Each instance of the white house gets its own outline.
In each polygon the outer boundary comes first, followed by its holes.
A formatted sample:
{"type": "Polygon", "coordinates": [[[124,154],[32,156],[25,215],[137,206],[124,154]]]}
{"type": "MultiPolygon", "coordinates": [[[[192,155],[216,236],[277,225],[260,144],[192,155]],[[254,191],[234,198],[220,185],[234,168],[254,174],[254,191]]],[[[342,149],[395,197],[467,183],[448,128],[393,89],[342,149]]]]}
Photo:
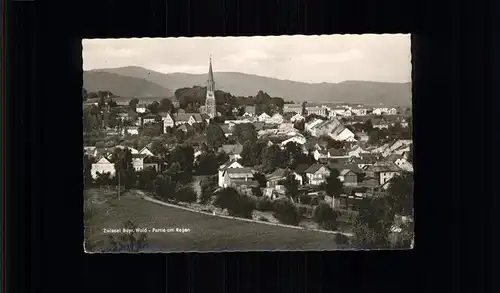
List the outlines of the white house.
{"type": "Polygon", "coordinates": [[[264,112],[263,114],[262,112],[262,114],[258,116],[258,121],[261,122],[266,122],[271,118],[268,114],[264,112]]]}
{"type": "Polygon", "coordinates": [[[397,166],[403,170],[410,172],[413,172],[413,165],[403,156],[399,154],[392,154],[385,158],[387,160],[392,162],[397,165],[397,166]]]}
{"type": "Polygon", "coordinates": [[[277,113],[275,114],[270,118],[266,121],[267,123],[274,124],[279,124],[283,123],[283,116],[277,113]]]}
{"type": "Polygon", "coordinates": [[[134,156],[132,159],[132,165],[135,171],[139,171],[143,170],[144,166],[144,157],[142,156],[134,156]]]}
{"type": "Polygon", "coordinates": [[[136,112],[139,113],[145,113],[147,110],[147,105],[145,104],[138,104],[136,107],[136,112]]]}
{"type": "Polygon", "coordinates": [[[299,113],[297,114],[296,114],[290,118],[290,121],[293,123],[304,120],[306,118],[299,113]]]}
{"type": "Polygon", "coordinates": [[[307,181],[307,182],[312,185],[321,185],[326,179],[330,174],[330,170],[325,166],[320,164],[314,164],[305,170],[307,181]]]}
{"type": "Polygon", "coordinates": [[[173,128],[175,124],[175,122],[171,115],[167,113],[161,113],[163,114],[159,114],[162,116],[163,128],[165,134],[167,131],[167,127],[169,127],[173,128]]]}
{"type": "Polygon", "coordinates": [[[147,156],[154,156],[154,155],[148,147],[143,147],[139,152],[139,154],[147,156]]]}
{"type": "Polygon", "coordinates": [[[224,185],[224,179],[223,174],[224,176],[224,171],[230,168],[243,168],[243,166],[236,161],[229,161],[219,167],[218,172],[218,183],[219,187],[223,187],[224,185]]]}
{"type": "Polygon", "coordinates": [[[98,177],[97,173],[103,174],[104,173],[109,173],[111,178],[115,176],[115,168],[114,164],[104,157],[97,162],[98,163],[93,163],[91,169],[91,174],[92,178],[96,179],[98,177]]]}
{"type": "Polygon", "coordinates": [[[387,109],[387,114],[390,115],[396,115],[397,113],[397,109],[395,108],[391,108],[387,109]]]}
{"type": "Polygon", "coordinates": [[[138,135],[139,133],[139,127],[135,126],[129,126],[124,129],[124,131],[125,133],[131,135],[138,135]]]}
{"type": "Polygon", "coordinates": [[[400,175],[402,170],[397,165],[392,162],[388,161],[383,161],[385,162],[379,162],[368,168],[366,172],[367,176],[377,178],[379,181],[380,185],[383,185],[395,176],[400,175]]]}
{"type": "Polygon", "coordinates": [[[323,107],[306,107],[306,111],[307,115],[316,114],[314,115],[326,116],[326,112],[327,108],[323,107]]]}

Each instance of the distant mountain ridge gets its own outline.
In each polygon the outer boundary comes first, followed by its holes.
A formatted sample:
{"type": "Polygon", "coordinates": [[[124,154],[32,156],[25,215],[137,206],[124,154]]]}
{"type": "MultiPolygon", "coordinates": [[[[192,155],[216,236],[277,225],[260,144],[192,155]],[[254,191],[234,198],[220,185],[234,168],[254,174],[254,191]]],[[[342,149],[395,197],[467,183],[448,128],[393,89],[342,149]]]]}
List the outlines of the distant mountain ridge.
{"type": "Polygon", "coordinates": [[[130,98],[135,97],[173,97],[173,92],[171,89],[163,87],[157,84],[144,79],[121,75],[109,72],[100,72],[88,71],[83,73],[83,87],[89,92],[106,91],[110,91],[117,96],[130,98]]]}
{"type": "MultiPolygon", "coordinates": [[[[337,102],[358,103],[374,105],[381,104],[395,106],[411,106],[411,83],[396,83],[361,81],[347,81],[339,83],[309,83],[283,80],[255,75],[233,72],[214,72],[216,88],[236,96],[255,96],[260,89],[274,97],[280,97],[287,101],[300,102],[304,101],[317,102],[337,102]]],[[[107,73],[146,81],[171,91],[181,88],[196,86],[206,86],[207,74],[197,74],[177,73],[165,74],[139,67],[132,66],[126,67],[92,70],[84,73],[84,85],[86,78],[92,78],[92,74],[107,73]]]]}

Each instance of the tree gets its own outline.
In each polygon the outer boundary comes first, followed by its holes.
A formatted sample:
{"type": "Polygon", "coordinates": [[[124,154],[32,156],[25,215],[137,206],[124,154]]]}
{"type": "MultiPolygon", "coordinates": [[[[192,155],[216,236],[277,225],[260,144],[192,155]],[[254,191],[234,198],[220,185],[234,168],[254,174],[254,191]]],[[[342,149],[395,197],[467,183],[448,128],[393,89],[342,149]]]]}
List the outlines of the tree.
{"type": "Polygon", "coordinates": [[[143,189],[145,189],[151,191],[155,191],[155,187],[154,183],[157,176],[157,172],[152,168],[146,168],[139,172],[138,188],[143,189]]]}
{"type": "Polygon", "coordinates": [[[82,88],[82,101],[86,101],[88,98],[88,94],[86,89],[84,88],[82,88]]]}
{"type": "Polygon", "coordinates": [[[119,176],[120,180],[120,186],[123,185],[125,189],[129,189],[136,185],[136,175],[132,163],[132,154],[128,148],[122,149],[116,147],[112,155],[112,159],[115,163],[114,164],[116,172],[116,176],[119,176]]]}
{"type": "Polygon", "coordinates": [[[124,229],[122,229],[123,233],[120,233],[119,236],[108,235],[109,242],[111,246],[111,252],[139,252],[148,246],[148,242],[147,233],[142,232],[138,232],[137,227],[132,221],[128,221],[124,223],[124,229]]]}
{"type": "Polygon", "coordinates": [[[298,164],[306,163],[310,163],[308,161],[307,155],[304,154],[300,145],[294,142],[288,142],[285,146],[282,159],[285,166],[283,167],[286,167],[290,169],[295,169],[298,164]]]}
{"type": "Polygon", "coordinates": [[[153,114],[157,114],[159,111],[159,109],[160,105],[158,101],[153,101],[155,102],[150,103],[147,107],[149,111],[153,114]]]}
{"type": "Polygon", "coordinates": [[[374,129],[373,126],[372,121],[373,120],[369,119],[367,120],[366,120],[363,126],[364,126],[364,131],[369,132],[370,132],[374,129]]]}
{"type": "Polygon", "coordinates": [[[326,178],[325,182],[323,185],[323,187],[326,192],[328,196],[332,197],[332,201],[333,201],[339,196],[342,191],[342,183],[338,177],[340,175],[338,170],[336,169],[331,169],[330,171],[330,175],[326,178]]]}
{"type": "Polygon", "coordinates": [[[379,143],[381,139],[381,136],[379,131],[375,129],[373,129],[373,130],[369,132],[369,136],[368,143],[372,145],[375,145],[379,143]]]}
{"type": "Polygon", "coordinates": [[[105,101],[105,97],[102,95],[100,95],[99,98],[98,106],[100,109],[104,107],[106,105],[105,101]]]}
{"type": "Polygon", "coordinates": [[[263,149],[265,148],[265,144],[259,141],[248,141],[243,144],[243,149],[240,155],[242,157],[240,161],[243,166],[251,166],[260,165],[261,163],[261,157],[255,154],[261,154],[263,149]]]}
{"type": "Polygon", "coordinates": [[[229,187],[221,190],[217,192],[215,200],[214,205],[228,211],[229,215],[234,216],[246,218],[252,218],[252,213],[255,208],[255,203],[250,198],[243,194],[239,194],[237,190],[233,188],[229,187]]]}
{"type": "Polygon", "coordinates": [[[388,200],[384,198],[375,198],[373,199],[365,199],[357,201],[356,208],[359,212],[354,224],[354,232],[355,236],[353,240],[355,247],[364,248],[387,248],[390,246],[389,239],[389,234],[394,221],[394,213],[388,200]]]}
{"type": "Polygon", "coordinates": [[[214,148],[218,148],[221,147],[225,140],[225,136],[224,132],[220,126],[216,124],[209,124],[207,128],[206,133],[207,143],[210,147],[214,148]]]}
{"type": "Polygon", "coordinates": [[[392,208],[393,212],[399,215],[413,217],[413,195],[414,185],[413,174],[409,172],[404,172],[401,176],[397,176],[391,179],[390,184],[388,190],[388,194],[387,199],[392,208]]]}
{"type": "Polygon", "coordinates": [[[300,131],[305,131],[305,120],[303,119],[301,120],[300,120],[294,123],[294,128],[300,131]]]}
{"type": "Polygon", "coordinates": [[[290,200],[286,199],[280,199],[275,202],[273,208],[274,212],[273,214],[275,218],[284,224],[297,226],[300,221],[300,216],[294,204],[290,200]]]}
{"type": "Polygon", "coordinates": [[[155,193],[157,197],[162,199],[165,200],[173,199],[175,195],[176,184],[175,183],[170,176],[166,175],[157,175],[156,180],[155,178],[154,185],[155,193]]]}
{"type": "Polygon", "coordinates": [[[89,187],[92,183],[93,179],[91,173],[92,165],[93,161],[90,156],[89,156],[86,154],[84,154],[83,162],[84,170],[83,168],[84,184],[84,188],[87,187],[89,187]]]}
{"type": "Polygon", "coordinates": [[[287,195],[292,201],[296,201],[299,193],[299,182],[295,179],[295,175],[290,173],[291,172],[287,172],[286,177],[284,180],[280,181],[280,184],[284,186],[286,190],[287,194],[287,195]]]}
{"type": "Polygon", "coordinates": [[[265,175],[259,172],[255,172],[257,173],[254,173],[253,178],[255,180],[259,183],[259,187],[262,188],[263,188],[267,186],[267,180],[265,175]]]}
{"type": "Polygon", "coordinates": [[[235,136],[240,143],[243,144],[249,141],[253,142],[257,140],[257,132],[254,125],[250,123],[243,123],[239,124],[235,124],[233,131],[233,136],[235,136]]]}
{"type": "Polygon", "coordinates": [[[194,150],[192,146],[186,145],[180,145],[175,148],[170,154],[170,155],[168,159],[169,163],[172,164],[176,162],[180,165],[182,172],[186,173],[190,178],[193,169],[194,159],[194,150]]]}
{"type": "Polygon", "coordinates": [[[133,110],[131,111],[136,112],[137,105],[139,102],[140,101],[136,98],[133,99],[129,101],[129,106],[130,110],[133,110]]]}
{"type": "Polygon", "coordinates": [[[331,230],[333,231],[337,229],[338,225],[337,221],[338,213],[329,206],[328,204],[324,203],[320,203],[319,205],[315,207],[314,212],[313,218],[315,222],[319,224],[323,229],[331,230]]]}
{"type": "Polygon", "coordinates": [[[172,112],[172,111],[174,107],[172,101],[169,99],[165,98],[160,101],[158,109],[159,112],[172,112]]]}
{"type": "MultiPolygon", "coordinates": [[[[272,172],[277,168],[284,164],[283,155],[282,151],[278,145],[272,145],[265,148],[262,153],[261,161],[263,165],[263,171],[266,173],[272,172]]],[[[255,157],[255,152],[254,155],[255,157]]]]}
{"type": "Polygon", "coordinates": [[[196,170],[198,175],[209,175],[216,174],[219,166],[219,164],[217,156],[214,152],[210,151],[209,152],[203,153],[197,157],[197,166],[196,170]]]}

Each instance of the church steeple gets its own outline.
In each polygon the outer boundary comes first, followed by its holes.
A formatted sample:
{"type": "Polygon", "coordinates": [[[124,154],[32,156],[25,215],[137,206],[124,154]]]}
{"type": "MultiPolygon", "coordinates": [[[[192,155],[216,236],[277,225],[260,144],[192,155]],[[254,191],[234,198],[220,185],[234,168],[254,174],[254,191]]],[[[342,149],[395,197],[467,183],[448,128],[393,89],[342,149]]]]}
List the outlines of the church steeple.
{"type": "Polygon", "coordinates": [[[212,66],[211,57],[210,55],[209,68],[207,84],[207,91],[211,91],[211,92],[215,91],[215,84],[214,80],[212,66]]]}
{"type": "Polygon", "coordinates": [[[209,67],[206,96],[205,105],[203,111],[204,113],[208,114],[211,118],[216,117],[217,113],[216,110],[215,89],[215,84],[214,80],[212,66],[211,57],[210,55],[209,67]]]}

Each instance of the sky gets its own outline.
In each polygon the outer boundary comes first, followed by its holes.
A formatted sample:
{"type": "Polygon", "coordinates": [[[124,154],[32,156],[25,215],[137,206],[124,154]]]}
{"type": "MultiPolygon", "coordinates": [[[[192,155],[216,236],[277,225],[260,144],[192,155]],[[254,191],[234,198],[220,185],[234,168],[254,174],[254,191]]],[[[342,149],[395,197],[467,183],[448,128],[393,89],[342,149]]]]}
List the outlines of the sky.
{"type": "Polygon", "coordinates": [[[411,43],[409,34],[365,34],[363,35],[342,35],[247,37],[205,37],[183,38],[141,38],[119,39],[86,39],[82,40],[83,50],[83,69],[87,70],[131,66],[138,66],[163,73],[183,73],[206,74],[208,69],[208,63],[211,55],[214,72],[238,72],[288,80],[313,83],[330,82],[341,82],[347,80],[360,80],[386,82],[411,82],[411,43]]]}

